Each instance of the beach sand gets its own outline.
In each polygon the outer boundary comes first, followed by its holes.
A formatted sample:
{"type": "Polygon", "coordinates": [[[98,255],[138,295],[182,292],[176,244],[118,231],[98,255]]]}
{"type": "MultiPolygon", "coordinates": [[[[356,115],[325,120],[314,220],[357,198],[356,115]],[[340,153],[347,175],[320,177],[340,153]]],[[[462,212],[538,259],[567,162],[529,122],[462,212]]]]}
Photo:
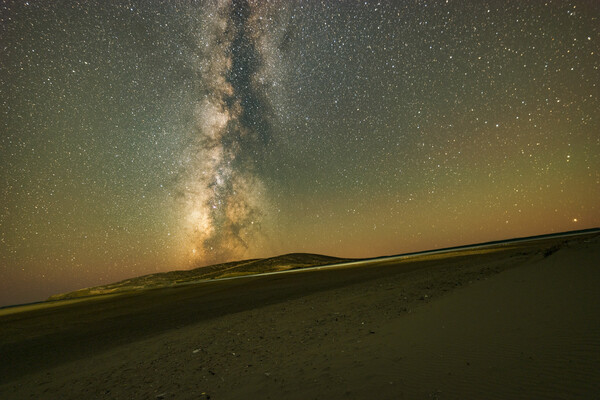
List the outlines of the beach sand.
{"type": "Polygon", "coordinates": [[[468,251],[357,267],[339,268],[212,282],[67,303],[53,307],[0,313],[0,399],[404,399],[471,399],[596,398],[600,390],[600,242],[598,233],[497,246],[487,251],[468,251]]]}

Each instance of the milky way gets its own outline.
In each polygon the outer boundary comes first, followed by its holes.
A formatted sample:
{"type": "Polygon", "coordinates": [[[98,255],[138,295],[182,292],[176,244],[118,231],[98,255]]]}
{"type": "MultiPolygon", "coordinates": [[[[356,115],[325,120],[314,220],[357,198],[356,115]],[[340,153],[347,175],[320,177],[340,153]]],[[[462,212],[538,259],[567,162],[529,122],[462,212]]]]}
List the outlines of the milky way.
{"type": "Polygon", "coordinates": [[[8,0],[0,4],[0,304],[39,300],[52,294],[158,272],[242,259],[298,252],[318,253],[344,257],[371,257],[532,235],[600,226],[600,3],[596,0],[492,1],[260,0],[96,0],[40,1],[8,0]]]}
{"type": "Polygon", "coordinates": [[[204,8],[197,40],[197,68],[200,97],[194,107],[195,123],[192,132],[192,145],[186,150],[181,188],[184,194],[186,226],[192,259],[204,264],[224,261],[249,256],[267,239],[263,229],[269,213],[268,199],[264,185],[257,171],[257,165],[270,140],[269,115],[270,106],[265,88],[270,69],[275,68],[272,55],[274,49],[269,38],[271,17],[265,3],[241,1],[217,1],[204,8]]]}

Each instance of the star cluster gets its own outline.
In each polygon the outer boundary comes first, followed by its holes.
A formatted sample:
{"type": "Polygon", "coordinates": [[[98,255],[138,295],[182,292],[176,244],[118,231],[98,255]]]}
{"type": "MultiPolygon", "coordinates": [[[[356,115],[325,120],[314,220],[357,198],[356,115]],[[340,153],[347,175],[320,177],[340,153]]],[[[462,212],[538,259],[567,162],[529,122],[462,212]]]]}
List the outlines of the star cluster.
{"type": "Polygon", "coordinates": [[[599,22],[600,6],[594,1],[496,2],[454,1],[157,1],[81,2],[6,1],[0,5],[0,186],[0,304],[39,300],[53,293],[101,284],[133,276],[236,259],[302,251],[350,257],[366,257],[600,226],[599,22]]]}

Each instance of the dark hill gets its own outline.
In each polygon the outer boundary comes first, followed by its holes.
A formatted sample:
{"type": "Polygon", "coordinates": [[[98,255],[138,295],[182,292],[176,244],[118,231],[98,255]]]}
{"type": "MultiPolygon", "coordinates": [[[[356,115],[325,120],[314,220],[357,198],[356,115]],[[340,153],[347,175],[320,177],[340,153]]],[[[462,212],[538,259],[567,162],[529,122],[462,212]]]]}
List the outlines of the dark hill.
{"type": "Polygon", "coordinates": [[[69,299],[154,288],[166,287],[206,280],[281,271],[340,263],[353,260],[315,254],[301,253],[292,253],[279,256],[261,259],[254,259],[224,263],[187,270],[172,271],[141,276],[106,285],[82,289],[76,291],[51,296],[48,301],[69,299]]]}

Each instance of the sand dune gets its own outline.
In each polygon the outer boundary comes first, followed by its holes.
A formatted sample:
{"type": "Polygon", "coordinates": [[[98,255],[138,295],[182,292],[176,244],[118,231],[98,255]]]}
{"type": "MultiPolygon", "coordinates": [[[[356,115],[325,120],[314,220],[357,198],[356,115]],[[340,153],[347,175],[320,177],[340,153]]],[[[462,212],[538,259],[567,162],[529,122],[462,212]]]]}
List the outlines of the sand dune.
{"type": "Polygon", "coordinates": [[[600,319],[600,236],[596,233],[513,244],[488,252],[469,252],[348,268],[331,269],[221,281],[132,293],[0,316],[0,398],[125,399],[229,399],[250,398],[293,399],[436,398],[440,399],[593,398],[600,392],[600,319]]]}
{"type": "Polygon", "coordinates": [[[219,264],[192,269],[151,274],[125,280],[110,284],[77,290],[72,292],[50,296],[49,301],[72,299],[117,293],[121,293],[149,289],[168,287],[184,284],[194,283],[204,280],[219,279],[231,277],[297,269],[339,263],[353,260],[315,254],[299,253],[293,253],[274,257],[259,259],[252,259],[219,264]]]}

